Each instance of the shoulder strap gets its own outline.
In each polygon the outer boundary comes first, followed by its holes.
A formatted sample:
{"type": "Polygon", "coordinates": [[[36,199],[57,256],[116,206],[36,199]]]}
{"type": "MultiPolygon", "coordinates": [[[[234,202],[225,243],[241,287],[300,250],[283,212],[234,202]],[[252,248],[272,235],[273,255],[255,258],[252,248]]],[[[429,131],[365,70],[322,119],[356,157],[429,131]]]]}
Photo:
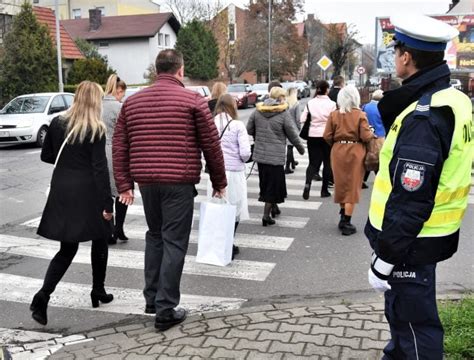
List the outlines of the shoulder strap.
{"type": "MultiPolygon", "coordinates": [[[[229,121],[228,121],[221,134],[219,138],[221,140],[224,134],[230,123],[231,122],[234,120],[232,119],[229,121]]],[[[226,115],[226,119],[228,119],[227,116],[227,112],[226,115]]]]}
{"type": "Polygon", "coordinates": [[[66,137],[61,146],[57,156],[54,164],[54,168],[56,167],[60,156],[68,140],[72,133],[72,130],[71,130],[66,137]]]}

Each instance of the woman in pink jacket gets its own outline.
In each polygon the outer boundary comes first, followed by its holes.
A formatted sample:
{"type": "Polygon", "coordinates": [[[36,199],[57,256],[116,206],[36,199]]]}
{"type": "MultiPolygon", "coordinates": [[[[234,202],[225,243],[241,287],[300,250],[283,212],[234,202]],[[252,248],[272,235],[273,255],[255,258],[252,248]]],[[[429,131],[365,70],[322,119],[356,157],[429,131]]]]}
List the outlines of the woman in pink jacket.
{"type": "Polygon", "coordinates": [[[323,179],[321,193],[321,197],[328,197],[331,195],[328,190],[328,187],[331,174],[330,159],[330,148],[324,139],[323,135],[329,115],[332,111],[336,110],[336,103],[328,97],[329,85],[327,81],[322,80],[317,83],[315,97],[309,101],[302,114],[300,120],[301,124],[305,122],[307,117],[308,111],[311,115],[311,121],[307,143],[309,159],[309,164],[306,171],[306,181],[303,193],[303,198],[308,201],[309,197],[311,184],[313,178],[323,162],[323,179]]]}

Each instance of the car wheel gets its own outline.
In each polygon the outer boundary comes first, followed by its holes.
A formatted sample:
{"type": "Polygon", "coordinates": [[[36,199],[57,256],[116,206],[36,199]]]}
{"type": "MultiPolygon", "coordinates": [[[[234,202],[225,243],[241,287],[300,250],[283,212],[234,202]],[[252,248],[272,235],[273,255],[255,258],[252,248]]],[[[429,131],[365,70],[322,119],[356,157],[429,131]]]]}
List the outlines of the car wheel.
{"type": "Polygon", "coordinates": [[[42,147],[48,130],[47,126],[42,126],[38,131],[37,135],[36,144],[38,147],[42,147]]]}

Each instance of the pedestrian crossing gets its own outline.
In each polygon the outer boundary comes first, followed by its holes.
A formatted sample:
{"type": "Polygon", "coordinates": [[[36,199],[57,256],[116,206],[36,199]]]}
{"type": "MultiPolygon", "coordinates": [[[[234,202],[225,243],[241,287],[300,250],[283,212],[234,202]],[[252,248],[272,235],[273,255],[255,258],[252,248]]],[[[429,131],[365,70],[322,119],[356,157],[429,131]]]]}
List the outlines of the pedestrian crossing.
{"type": "MultiPolygon", "coordinates": [[[[304,175],[308,160],[304,157],[299,157],[300,164],[295,173],[287,176],[288,199],[279,206],[283,213],[276,220],[276,224],[266,228],[262,228],[263,203],[258,201],[259,187],[258,174],[254,171],[248,178],[248,197],[250,220],[242,221],[235,238],[235,244],[245,250],[225,268],[196,262],[195,252],[198,236],[198,227],[200,215],[199,203],[207,200],[207,187],[208,175],[203,173],[201,183],[196,186],[199,194],[195,199],[194,221],[190,237],[191,250],[186,257],[183,274],[183,278],[192,277],[193,282],[203,279],[212,283],[222,284],[223,289],[228,281],[264,283],[278,264],[271,254],[275,252],[283,253],[289,250],[297,238],[298,231],[308,226],[310,219],[323,203],[318,196],[314,196],[308,201],[304,201],[301,196],[304,185],[304,175]],[[245,254],[252,250],[251,259],[246,259],[245,254]]],[[[120,285],[120,279],[112,278],[114,273],[124,274],[133,270],[136,277],[143,270],[144,260],[145,235],[147,230],[139,189],[136,188],[136,203],[128,208],[125,232],[131,240],[127,243],[109,247],[108,276],[106,282],[106,290],[114,294],[114,301],[94,309],[90,306],[89,299],[90,285],[90,273],[86,273],[87,279],[82,283],[70,281],[61,281],[51,298],[50,306],[85,311],[103,312],[119,314],[143,314],[144,302],[142,291],[143,284],[139,283],[134,287],[120,285]],[[117,286],[108,286],[113,281],[117,286]]],[[[0,234],[0,254],[7,256],[15,256],[39,261],[50,260],[59,249],[59,243],[41,238],[34,234],[42,217],[38,216],[18,224],[19,229],[27,229],[20,234],[0,234]]],[[[188,293],[186,288],[182,288],[182,296],[180,305],[186,308],[192,313],[221,310],[230,310],[239,308],[247,301],[248,295],[244,296],[234,290],[228,294],[194,291],[188,293]]],[[[8,301],[27,304],[37,290],[41,287],[44,273],[35,275],[10,273],[6,270],[0,274],[0,301],[8,301]]],[[[81,244],[71,266],[90,265],[90,241],[81,244]]],[[[318,194],[321,182],[313,182],[314,194],[318,194]]]]}

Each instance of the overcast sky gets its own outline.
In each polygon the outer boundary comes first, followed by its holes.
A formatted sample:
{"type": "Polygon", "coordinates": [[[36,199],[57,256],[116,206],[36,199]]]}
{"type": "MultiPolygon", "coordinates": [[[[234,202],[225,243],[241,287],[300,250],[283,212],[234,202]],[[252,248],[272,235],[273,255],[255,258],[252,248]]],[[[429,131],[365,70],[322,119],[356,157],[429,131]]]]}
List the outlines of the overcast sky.
{"type": "MultiPolygon", "coordinates": [[[[345,22],[349,24],[354,24],[359,33],[359,41],[363,43],[375,43],[375,18],[408,13],[433,15],[444,14],[448,11],[451,0],[367,0],[363,1],[357,0],[305,0],[305,7],[306,14],[313,13],[323,22],[345,22]]],[[[232,0],[237,5],[249,4],[247,0],[232,0]]],[[[307,18],[305,14],[301,19],[307,18]]]]}

